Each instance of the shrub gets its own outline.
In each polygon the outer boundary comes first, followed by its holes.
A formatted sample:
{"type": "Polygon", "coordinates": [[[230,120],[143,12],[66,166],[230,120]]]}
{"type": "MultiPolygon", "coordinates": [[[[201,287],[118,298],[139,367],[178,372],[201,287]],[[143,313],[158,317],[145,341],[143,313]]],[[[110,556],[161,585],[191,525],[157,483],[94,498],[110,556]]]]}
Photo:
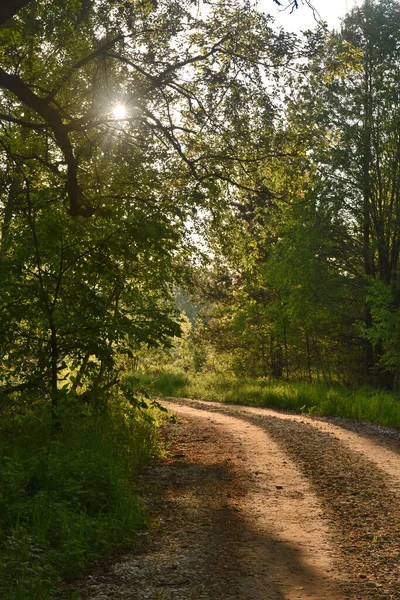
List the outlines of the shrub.
{"type": "Polygon", "coordinates": [[[105,411],[91,414],[88,408],[78,410],[74,402],[61,410],[62,432],[51,434],[48,416],[25,415],[25,419],[3,418],[8,427],[8,435],[1,436],[0,489],[0,596],[11,600],[43,600],[48,599],[57,584],[63,579],[75,578],[91,561],[136,540],[138,531],[145,525],[145,511],[134,487],[134,474],[137,467],[147,462],[159,452],[156,421],[152,415],[120,398],[110,403],[105,411]],[[28,428],[32,420],[37,424],[36,428],[28,428]]]}

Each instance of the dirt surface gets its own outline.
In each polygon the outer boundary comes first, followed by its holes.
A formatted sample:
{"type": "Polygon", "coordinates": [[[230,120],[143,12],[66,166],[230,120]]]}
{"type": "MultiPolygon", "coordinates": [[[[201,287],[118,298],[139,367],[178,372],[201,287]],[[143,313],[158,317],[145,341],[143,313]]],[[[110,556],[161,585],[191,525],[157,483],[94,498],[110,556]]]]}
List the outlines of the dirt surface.
{"type": "Polygon", "coordinates": [[[153,513],[160,516],[159,526],[143,537],[139,547],[114,562],[99,565],[79,586],[82,600],[134,599],[139,600],[293,600],[298,599],[329,600],[400,599],[400,482],[399,433],[373,426],[283,414],[274,411],[185,400],[171,400],[167,406],[180,417],[164,426],[163,433],[169,445],[167,457],[142,473],[138,482],[153,513]]]}

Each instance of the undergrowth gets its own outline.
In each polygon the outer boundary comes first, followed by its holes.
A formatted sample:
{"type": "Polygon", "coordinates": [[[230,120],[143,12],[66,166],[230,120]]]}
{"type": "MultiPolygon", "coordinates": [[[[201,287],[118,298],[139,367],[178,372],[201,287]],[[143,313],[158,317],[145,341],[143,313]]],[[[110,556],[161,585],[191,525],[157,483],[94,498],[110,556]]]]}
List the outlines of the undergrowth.
{"type": "Polygon", "coordinates": [[[149,413],[120,399],[93,413],[71,402],[63,404],[60,414],[62,432],[51,431],[49,414],[44,407],[38,406],[31,410],[13,410],[0,417],[0,597],[9,600],[45,600],[51,596],[60,581],[75,578],[93,560],[134,542],[137,533],[145,524],[145,512],[134,487],[134,471],[159,453],[156,422],[149,413]]]}
{"type": "Polygon", "coordinates": [[[267,407],[280,410],[324,416],[332,416],[369,422],[388,427],[400,428],[400,400],[394,395],[385,391],[368,388],[351,389],[342,386],[330,387],[323,384],[313,384],[283,381],[247,380],[216,374],[191,374],[165,370],[161,372],[148,372],[140,375],[141,382],[149,387],[153,394],[164,396],[186,397],[261,407],[267,407]]]}

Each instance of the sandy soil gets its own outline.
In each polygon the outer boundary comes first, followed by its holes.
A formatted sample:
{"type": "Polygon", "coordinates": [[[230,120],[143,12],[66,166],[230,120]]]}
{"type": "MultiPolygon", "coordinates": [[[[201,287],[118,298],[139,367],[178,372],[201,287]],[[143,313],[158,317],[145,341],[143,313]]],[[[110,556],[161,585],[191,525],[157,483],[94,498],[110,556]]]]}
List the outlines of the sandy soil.
{"type": "Polygon", "coordinates": [[[100,564],[79,586],[82,600],[132,599],[197,600],[292,600],[299,599],[328,600],[400,599],[400,505],[398,492],[400,487],[399,433],[374,427],[318,420],[259,409],[171,399],[168,406],[180,418],[165,425],[164,434],[169,446],[168,457],[142,472],[138,482],[153,513],[161,516],[159,523],[137,548],[113,562],[100,564]]]}
{"type": "MultiPolygon", "coordinates": [[[[286,414],[270,409],[230,405],[230,413],[236,412],[265,417],[273,417],[310,425],[323,432],[333,435],[348,446],[351,450],[362,454],[384,471],[388,483],[395,490],[400,491],[400,435],[392,430],[374,425],[357,423],[335,419],[326,419],[314,418],[303,415],[286,414]],[[341,423],[341,426],[335,425],[334,421],[341,423]],[[357,429],[362,435],[356,433],[357,429]],[[351,426],[352,430],[348,431],[351,426]]],[[[207,409],[212,408],[220,411],[221,404],[196,400],[196,406],[207,409]]]]}

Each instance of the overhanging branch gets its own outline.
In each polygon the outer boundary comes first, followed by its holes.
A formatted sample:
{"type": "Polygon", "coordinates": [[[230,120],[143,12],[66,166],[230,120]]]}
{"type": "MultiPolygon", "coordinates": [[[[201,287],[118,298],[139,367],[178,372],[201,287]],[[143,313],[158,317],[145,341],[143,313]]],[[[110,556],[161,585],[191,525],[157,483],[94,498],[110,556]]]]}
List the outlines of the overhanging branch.
{"type": "Polygon", "coordinates": [[[7,21],[20,11],[25,5],[29,4],[30,0],[2,0],[2,3],[0,5],[0,26],[7,21]]]}
{"type": "Polygon", "coordinates": [[[0,67],[0,87],[6,89],[12,93],[25,105],[32,109],[43,118],[53,132],[56,141],[64,156],[67,167],[67,190],[70,206],[69,213],[73,216],[81,215],[88,216],[93,213],[93,209],[84,206],[83,200],[83,196],[78,183],[78,163],[73,151],[73,147],[69,138],[67,128],[58,112],[44,99],[36,95],[23,80],[16,75],[9,74],[0,67]]]}

